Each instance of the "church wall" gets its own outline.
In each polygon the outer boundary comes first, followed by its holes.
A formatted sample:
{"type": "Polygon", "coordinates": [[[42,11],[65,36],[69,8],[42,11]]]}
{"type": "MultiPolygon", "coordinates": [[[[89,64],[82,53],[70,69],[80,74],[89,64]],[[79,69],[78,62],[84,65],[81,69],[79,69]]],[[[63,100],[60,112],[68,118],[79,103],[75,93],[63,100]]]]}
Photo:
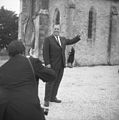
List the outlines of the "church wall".
{"type": "Polygon", "coordinates": [[[109,25],[109,18],[110,6],[110,2],[106,2],[103,0],[84,0],[80,0],[80,2],[77,0],[76,3],[77,8],[76,11],[75,18],[75,22],[74,29],[76,26],[77,31],[84,31],[84,34],[82,36],[82,41],[76,45],[76,60],[79,65],[88,65],[103,64],[107,64],[107,47],[108,43],[109,25]],[[92,6],[95,8],[96,12],[96,30],[95,34],[96,34],[95,40],[89,39],[88,38],[88,25],[89,15],[89,11],[92,6]],[[82,24],[77,24],[80,22],[82,24]],[[89,4],[86,4],[87,3],[89,4]]]}
{"type": "MultiPolygon", "coordinates": [[[[56,8],[58,8],[60,12],[61,18],[60,22],[61,26],[61,35],[62,35],[68,38],[71,38],[80,33],[81,33],[81,41],[74,46],[76,51],[75,60],[77,65],[90,65],[109,64],[110,61],[110,64],[119,64],[119,60],[118,56],[119,56],[118,48],[119,44],[118,40],[119,36],[118,31],[119,31],[117,27],[117,36],[118,37],[114,38],[115,36],[114,34],[113,37],[111,41],[113,42],[114,39],[116,39],[116,49],[115,48],[115,47],[111,42],[112,46],[110,60],[109,59],[108,50],[109,44],[110,16],[110,10],[111,4],[118,6],[119,6],[119,2],[115,4],[112,2],[105,0],[50,0],[49,10],[50,14],[50,27],[49,34],[53,33],[52,32],[53,22],[53,17],[55,9],[56,8]],[[94,7],[96,14],[96,27],[95,32],[93,32],[95,35],[96,36],[91,38],[93,39],[89,39],[88,36],[89,12],[89,11],[92,6],[94,7]]],[[[70,47],[68,47],[67,51],[71,50],[70,49],[70,47]]],[[[117,24],[118,25],[119,27],[119,24],[117,24]]]]}
{"type": "MultiPolygon", "coordinates": [[[[110,60],[111,64],[119,64],[119,15],[114,15],[119,13],[119,4],[117,4],[115,5],[117,10],[114,12],[116,13],[112,13],[111,22],[112,28],[111,29],[111,33],[112,33],[110,37],[111,37],[111,42],[110,49],[111,47],[110,54],[110,60]]],[[[113,12],[113,10],[111,11],[113,12]]]]}
{"type": "MultiPolygon", "coordinates": [[[[61,36],[65,36],[67,38],[71,38],[77,35],[77,34],[81,34],[81,41],[75,45],[73,45],[75,49],[76,52],[75,57],[75,64],[80,66],[85,65],[93,65],[106,64],[110,64],[114,65],[115,64],[119,64],[119,12],[119,2],[114,3],[108,0],[48,0],[49,2],[49,20],[48,25],[49,23],[48,35],[51,35],[53,31],[53,26],[55,23],[56,14],[55,13],[56,9],[59,11],[60,15],[61,35],[61,36]],[[116,6],[117,10],[117,15],[110,16],[111,12],[110,14],[111,5],[112,5],[116,6]],[[91,11],[91,12],[89,16],[89,11],[91,11]],[[89,20],[90,17],[90,22],[89,20]]],[[[19,26],[19,39],[23,39],[24,41],[24,36],[30,36],[24,34],[24,28],[27,21],[26,21],[30,14],[28,13],[30,12],[31,8],[28,7],[28,3],[23,10],[22,6],[23,7],[21,3],[21,10],[19,26]]],[[[36,38],[40,38],[37,36],[38,34],[40,25],[40,19],[39,14],[35,19],[33,15],[32,17],[35,23],[35,29],[36,29],[35,33],[37,33],[36,37],[36,38]]],[[[33,9],[38,12],[42,7],[42,1],[40,0],[35,0],[36,2],[36,7],[31,9],[33,9]]],[[[70,50],[71,46],[68,46],[66,52],[66,59],[70,50]]],[[[21,0],[21,2],[25,1],[29,3],[29,0],[21,0]]],[[[36,43],[35,41],[35,45],[38,46],[38,39],[36,43]]],[[[46,0],[45,1],[44,3],[48,1],[46,0]]],[[[26,43],[28,44],[30,41],[26,43]]],[[[38,52],[38,47],[37,50],[38,52]]]]}

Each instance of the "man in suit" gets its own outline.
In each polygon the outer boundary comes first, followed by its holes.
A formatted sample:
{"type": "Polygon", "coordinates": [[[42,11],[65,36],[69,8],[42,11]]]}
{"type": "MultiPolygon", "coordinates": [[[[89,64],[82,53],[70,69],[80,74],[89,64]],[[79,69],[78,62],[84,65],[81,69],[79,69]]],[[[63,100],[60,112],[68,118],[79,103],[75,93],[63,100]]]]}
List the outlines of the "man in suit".
{"type": "Polygon", "coordinates": [[[80,39],[80,35],[78,35],[74,38],[70,40],[71,39],[66,39],[65,37],[61,37],[60,34],[60,25],[56,25],[54,26],[54,30],[53,34],[45,39],[43,47],[43,54],[44,60],[46,67],[51,68],[54,70],[55,70],[57,76],[55,81],[50,83],[46,83],[45,94],[45,100],[44,98],[45,102],[44,105],[47,106],[49,106],[49,102],[52,102],[61,103],[61,100],[58,100],[56,96],[57,96],[58,90],[61,80],[63,76],[65,64],[65,51],[66,45],[71,45],[77,43],[80,39]]]}

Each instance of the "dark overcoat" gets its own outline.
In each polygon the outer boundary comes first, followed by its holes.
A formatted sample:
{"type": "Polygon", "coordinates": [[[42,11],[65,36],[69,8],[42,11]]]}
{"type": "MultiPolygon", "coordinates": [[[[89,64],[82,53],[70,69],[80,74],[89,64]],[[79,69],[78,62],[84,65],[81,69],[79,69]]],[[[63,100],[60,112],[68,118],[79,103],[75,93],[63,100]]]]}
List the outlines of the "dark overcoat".
{"type": "Polygon", "coordinates": [[[31,67],[29,64],[28,60],[26,57],[19,55],[16,56],[12,58],[0,68],[0,120],[45,120],[45,118],[43,112],[41,108],[40,103],[38,96],[37,85],[35,80],[33,74],[31,67]]]}
{"type": "Polygon", "coordinates": [[[74,61],[75,49],[73,48],[72,48],[70,53],[69,51],[69,54],[67,62],[72,64],[74,61]]]}

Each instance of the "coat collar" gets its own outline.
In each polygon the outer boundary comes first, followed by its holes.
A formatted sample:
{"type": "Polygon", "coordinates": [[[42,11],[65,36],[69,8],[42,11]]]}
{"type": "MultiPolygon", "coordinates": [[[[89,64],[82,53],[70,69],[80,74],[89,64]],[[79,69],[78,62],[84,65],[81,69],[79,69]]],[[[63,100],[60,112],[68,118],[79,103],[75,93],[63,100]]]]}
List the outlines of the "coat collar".
{"type": "Polygon", "coordinates": [[[62,48],[62,41],[60,36],[61,46],[59,44],[56,39],[54,35],[52,35],[53,40],[57,43],[58,46],[62,48]]]}

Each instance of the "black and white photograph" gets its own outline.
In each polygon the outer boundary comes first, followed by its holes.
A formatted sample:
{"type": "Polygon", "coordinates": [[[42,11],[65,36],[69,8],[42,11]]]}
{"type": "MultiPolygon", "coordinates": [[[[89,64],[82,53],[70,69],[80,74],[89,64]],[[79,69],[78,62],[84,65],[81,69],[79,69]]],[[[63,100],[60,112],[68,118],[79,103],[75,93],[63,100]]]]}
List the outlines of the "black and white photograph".
{"type": "Polygon", "coordinates": [[[119,0],[0,0],[0,120],[119,120],[119,0]]]}

